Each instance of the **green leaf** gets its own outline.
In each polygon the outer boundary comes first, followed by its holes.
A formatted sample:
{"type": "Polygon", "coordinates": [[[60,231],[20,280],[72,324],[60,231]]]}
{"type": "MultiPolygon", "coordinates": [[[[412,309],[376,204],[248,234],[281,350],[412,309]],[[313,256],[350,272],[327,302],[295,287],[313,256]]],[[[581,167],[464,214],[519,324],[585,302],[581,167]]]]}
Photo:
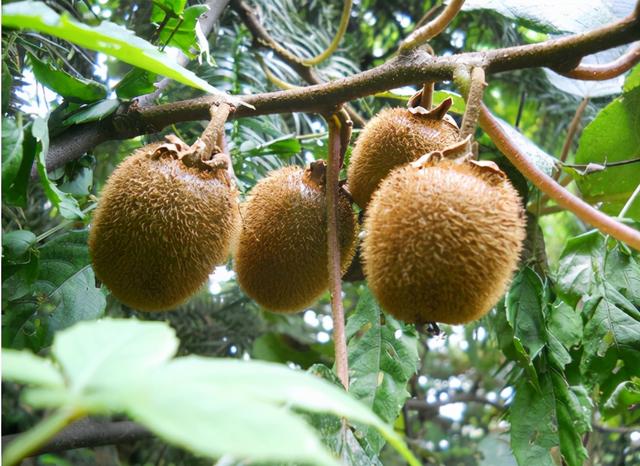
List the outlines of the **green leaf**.
{"type": "Polygon", "coordinates": [[[186,0],[153,0],[154,7],[152,11],[151,21],[158,22],[163,20],[166,14],[180,16],[183,12],[186,4],[186,0]]]}
{"type": "Polygon", "coordinates": [[[179,346],[173,330],[165,322],[148,322],[120,319],[105,319],[100,321],[81,323],[57,334],[52,349],[52,355],[61,367],[67,387],[66,392],[58,388],[31,390],[24,400],[41,407],[77,407],[90,413],[124,412],[169,442],[184,447],[198,454],[216,458],[227,454],[247,460],[297,462],[327,466],[340,465],[324,448],[316,434],[291,408],[331,413],[376,426],[413,466],[419,464],[398,436],[365,406],[351,397],[343,390],[319,378],[280,365],[224,359],[215,359],[193,356],[170,360],[179,346]]]}
{"type": "Polygon", "coordinates": [[[551,0],[539,0],[535,2],[528,0],[467,0],[462,7],[464,11],[482,10],[492,10],[507,18],[515,21],[533,30],[545,32],[562,32],[577,33],[587,31],[615,20],[615,16],[607,4],[600,0],[590,0],[587,6],[583,0],[566,0],[562,2],[551,0]]]}
{"type": "Polygon", "coordinates": [[[30,258],[27,255],[36,243],[36,237],[33,232],[26,230],[15,230],[2,235],[2,251],[3,259],[12,264],[24,264],[28,262],[30,258]]]}
{"type": "Polygon", "coordinates": [[[510,409],[511,435],[511,446],[517,461],[520,466],[534,465],[539,466],[556,466],[550,454],[551,448],[559,444],[557,428],[553,423],[555,415],[555,402],[551,380],[544,376],[541,380],[541,389],[540,393],[526,378],[521,379],[517,385],[515,397],[510,409]]]}
{"type": "Polygon", "coordinates": [[[160,39],[162,43],[180,48],[188,57],[192,58],[195,56],[190,50],[197,46],[197,41],[195,29],[197,24],[198,18],[209,9],[206,5],[194,5],[185,9],[182,18],[171,18],[163,29],[160,34],[160,39]]]}
{"type": "MultiPolygon", "coordinates": [[[[178,341],[172,328],[161,322],[143,322],[132,320],[103,319],[99,321],[81,322],[57,334],[52,347],[52,354],[62,368],[67,382],[73,390],[79,392],[83,390],[108,390],[111,386],[119,387],[126,386],[127,382],[135,379],[166,362],[175,355],[178,347],[178,341]]],[[[157,388],[166,386],[158,384],[157,388]]]]}
{"type": "Polygon", "coordinates": [[[582,341],[583,327],[582,320],[580,314],[564,302],[558,301],[551,309],[547,322],[548,347],[550,360],[555,364],[557,368],[562,370],[568,364],[573,362],[569,351],[574,345],[578,345],[582,341]]]}
{"type": "Polygon", "coordinates": [[[623,89],[624,93],[629,92],[640,85],[640,65],[636,65],[631,71],[627,77],[624,84],[623,89]]]}
{"type": "Polygon", "coordinates": [[[629,409],[629,407],[640,403],[640,384],[636,381],[625,381],[618,385],[604,404],[604,411],[607,417],[610,417],[624,412],[629,409]]]}
{"type": "Polygon", "coordinates": [[[114,88],[118,97],[122,99],[129,99],[153,92],[156,90],[155,83],[157,79],[157,74],[138,68],[133,68],[122,78],[114,88]]]}
{"type": "MultiPolygon", "coordinates": [[[[60,236],[46,243],[39,251],[39,261],[32,260],[29,264],[35,265],[33,271],[37,273],[32,285],[25,289],[17,296],[11,296],[16,302],[10,302],[3,315],[3,345],[17,348],[28,347],[37,351],[49,343],[54,332],[68,327],[81,320],[94,320],[102,315],[106,306],[104,294],[95,285],[95,277],[90,265],[86,231],[73,231],[60,236]]],[[[17,284],[27,284],[27,277],[18,275],[17,284]]],[[[29,271],[25,266],[24,270],[29,271]]]]}
{"type": "MultiPolygon", "coordinates": [[[[127,412],[136,420],[144,424],[162,438],[199,454],[211,457],[219,457],[225,454],[260,461],[302,462],[320,465],[338,465],[323,448],[316,435],[302,419],[283,407],[269,403],[268,398],[263,401],[256,397],[248,397],[246,392],[234,392],[234,378],[227,379],[227,383],[201,383],[195,372],[201,367],[209,373],[208,364],[216,362],[202,359],[188,371],[180,370],[175,372],[172,366],[181,364],[180,359],[168,367],[151,372],[144,383],[140,383],[137,392],[133,392],[127,400],[127,412]]],[[[252,365],[246,364],[247,378],[251,378],[254,384],[259,385],[262,379],[249,373],[252,365]]],[[[236,361],[235,365],[243,366],[236,361]]]]}
{"type": "Polygon", "coordinates": [[[560,450],[567,466],[582,466],[589,455],[582,442],[582,435],[591,429],[590,424],[590,419],[591,413],[590,406],[586,407],[581,404],[580,399],[572,390],[564,378],[559,374],[552,371],[549,375],[552,381],[556,412],[555,415],[558,425],[558,430],[560,450]]]}
{"type": "MultiPolygon", "coordinates": [[[[640,157],[640,88],[635,88],[616,99],[599,112],[595,119],[583,130],[575,157],[576,163],[585,165],[590,163],[601,164],[632,159],[640,157]]],[[[635,163],[612,167],[582,175],[572,170],[572,172],[582,194],[588,202],[604,202],[602,210],[613,215],[617,215],[638,185],[640,178],[640,164],[635,163]]],[[[629,218],[640,219],[640,202],[634,204],[627,214],[629,218]]]]}
{"type": "Polygon", "coordinates": [[[603,277],[624,296],[636,305],[640,305],[640,268],[636,254],[630,252],[618,243],[606,253],[606,263],[604,236],[597,229],[569,239],[562,253],[556,278],[556,290],[563,300],[574,308],[580,299],[585,298],[593,292],[597,276],[603,277]]]}
{"type": "Polygon", "coordinates": [[[227,102],[237,105],[243,104],[238,99],[223,94],[190,71],[179,65],[171,58],[146,41],[138,37],[126,28],[110,22],[106,21],[95,27],[88,26],[71,19],[66,15],[59,15],[42,2],[23,1],[2,5],[2,26],[9,28],[31,29],[63,39],[91,50],[96,50],[138,67],[170,78],[187,85],[201,89],[212,94],[224,95],[227,102]]]}
{"type": "Polygon", "coordinates": [[[547,339],[544,324],[544,315],[546,303],[544,292],[544,284],[539,276],[531,269],[526,267],[515,276],[506,298],[507,319],[514,330],[514,337],[518,339],[527,350],[527,358],[532,361],[540,352],[545,345],[547,339]]]}
{"type": "Polygon", "coordinates": [[[603,359],[610,362],[609,370],[612,370],[617,359],[623,359],[633,356],[640,357],[640,311],[620,293],[607,281],[602,281],[602,277],[597,277],[597,287],[594,294],[585,306],[585,312],[587,320],[584,330],[584,351],[580,367],[586,372],[592,370],[594,365],[598,364],[598,372],[605,372],[608,368],[601,366],[603,359]]]}
{"type": "Polygon", "coordinates": [[[2,179],[3,195],[6,196],[9,189],[15,181],[21,167],[23,155],[23,128],[13,117],[9,116],[2,119],[2,179]]]}
{"type": "Polygon", "coordinates": [[[107,99],[82,108],[68,117],[63,122],[63,126],[68,126],[76,124],[79,124],[102,120],[117,110],[120,104],[119,99],[107,99]]]}
{"type": "MultiPolygon", "coordinates": [[[[356,309],[347,320],[346,331],[348,340],[349,368],[351,381],[349,389],[350,393],[368,406],[387,423],[393,423],[397,417],[409,394],[406,388],[409,380],[417,370],[418,360],[417,345],[418,339],[414,328],[398,321],[388,314],[384,316],[385,323],[381,325],[381,310],[370,291],[367,287],[361,292],[356,309]]],[[[378,453],[384,445],[380,436],[372,432],[366,431],[366,437],[374,452],[378,453]]]]}
{"type": "Polygon", "coordinates": [[[12,99],[11,98],[13,83],[13,77],[10,71],[6,61],[2,60],[1,86],[1,90],[3,98],[1,100],[1,110],[3,115],[7,113],[12,99]]]}
{"type": "Polygon", "coordinates": [[[6,349],[2,351],[2,379],[5,381],[11,381],[17,383],[55,388],[64,386],[64,379],[58,370],[53,366],[49,360],[36,356],[32,353],[27,351],[19,351],[6,349]]]}
{"type": "Polygon", "coordinates": [[[37,154],[36,163],[38,173],[45,193],[47,197],[58,210],[63,217],[69,219],[82,219],[84,216],[81,211],[76,200],[72,195],[63,192],[57,188],[54,182],[49,179],[46,168],[46,156],[49,146],[49,137],[47,121],[38,116],[33,122],[32,133],[37,142],[36,149],[37,154]]]}
{"type": "Polygon", "coordinates": [[[55,67],[50,63],[46,63],[31,54],[27,54],[34,74],[38,82],[42,84],[70,101],[75,102],[91,103],[105,98],[107,94],[107,90],[105,86],[95,81],[82,78],[75,77],[55,67]]]}

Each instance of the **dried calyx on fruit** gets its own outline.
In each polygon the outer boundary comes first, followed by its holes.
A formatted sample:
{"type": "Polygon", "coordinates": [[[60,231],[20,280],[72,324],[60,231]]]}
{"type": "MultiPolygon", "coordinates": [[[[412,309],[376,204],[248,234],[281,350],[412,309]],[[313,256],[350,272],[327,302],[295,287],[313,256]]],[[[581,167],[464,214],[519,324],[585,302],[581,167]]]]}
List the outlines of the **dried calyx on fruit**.
{"type": "MultiPolygon", "coordinates": [[[[316,161],[307,170],[293,165],[273,172],[254,187],[249,198],[243,206],[243,226],[234,260],[238,281],[245,293],[267,310],[281,312],[296,312],[316,301],[329,285],[325,184],[325,161],[316,161]]],[[[357,229],[357,223],[347,195],[341,191],[338,210],[339,238],[342,272],[346,271],[355,252],[357,229]]]]}
{"type": "Polygon", "coordinates": [[[426,153],[441,150],[457,141],[459,129],[447,112],[451,105],[451,99],[446,99],[438,107],[431,109],[424,108],[421,104],[422,90],[408,102],[408,108],[391,108],[383,110],[368,122],[356,141],[348,169],[348,188],[354,200],[360,207],[365,208],[382,180],[395,168],[416,160],[426,153]]]}
{"type": "Polygon", "coordinates": [[[521,202],[516,191],[501,170],[492,162],[479,162],[466,157],[456,160],[444,159],[441,154],[429,154],[416,162],[394,170],[383,182],[371,201],[365,222],[366,236],[363,243],[364,269],[370,287],[382,306],[393,315],[407,322],[422,324],[434,321],[455,324],[468,322],[484,316],[504,293],[517,266],[525,234],[525,224],[521,202]]]}
{"type": "Polygon", "coordinates": [[[167,142],[150,144],[140,149],[126,159],[114,170],[102,192],[90,229],[89,246],[95,272],[117,298],[132,308],[147,311],[170,310],[185,301],[205,283],[214,266],[225,262],[239,230],[239,212],[235,182],[229,170],[231,162],[227,154],[221,153],[209,135],[204,135],[191,147],[172,135],[166,137],[167,142]]]}

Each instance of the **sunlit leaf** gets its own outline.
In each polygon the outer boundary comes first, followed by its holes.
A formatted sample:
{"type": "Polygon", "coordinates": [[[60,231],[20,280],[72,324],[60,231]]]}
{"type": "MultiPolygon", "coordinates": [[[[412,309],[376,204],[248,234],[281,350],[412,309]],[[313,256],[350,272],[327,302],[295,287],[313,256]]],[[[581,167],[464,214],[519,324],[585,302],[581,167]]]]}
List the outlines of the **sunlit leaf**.
{"type": "Polygon", "coordinates": [[[39,82],[70,101],[77,102],[91,103],[105,98],[107,94],[107,90],[105,86],[95,81],[82,78],[75,77],[55,67],[51,64],[40,60],[33,55],[29,54],[29,59],[34,75],[39,82]]]}
{"type": "Polygon", "coordinates": [[[49,360],[39,357],[28,351],[19,351],[6,349],[2,351],[2,379],[5,381],[11,381],[17,383],[49,387],[62,387],[64,384],[64,379],[58,370],[53,366],[49,360]]]}

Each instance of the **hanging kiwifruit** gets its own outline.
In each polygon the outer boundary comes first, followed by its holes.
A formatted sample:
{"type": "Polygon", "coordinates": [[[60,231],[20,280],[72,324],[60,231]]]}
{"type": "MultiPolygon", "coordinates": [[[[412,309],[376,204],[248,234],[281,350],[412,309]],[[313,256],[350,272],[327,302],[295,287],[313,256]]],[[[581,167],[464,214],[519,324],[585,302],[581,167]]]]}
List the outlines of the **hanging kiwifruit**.
{"type": "Polygon", "coordinates": [[[458,140],[458,128],[453,119],[446,114],[451,102],[447,100],[440,106],[429,111],[419,106],[411,106],[407,108],[392,108],[384,109],[368,122],[356,141],[348,168],[348,187],[353,199],[360,207],[365,208],[382,180],[395,168],[415,160],[429,152],[441,150],[458,140]]]}
{"type": "Polygon", "coordinates": [[[190,147],[174,136],[168,136],[168,144],[156,143],[143,147],[122,162],[111,175],[103,190],[90,228],[89,247],[96,275],[120,301],[135,309],[147,311],[170,310],[185,301],[203,285],[216,265],[226,262],[233,241],[239,230],[239,211],[235,185],[227,169],[230,162],[225,154],[219,154],[210,161],[198,153],[197,145],[190,147]]]}
{"type": "Polygon", "coordinates": [[[454,324],[469,322],[485,315],[505,292],[517,264],[525,235],[525,225],[522,206],[517,193],[502,171],[493,162],[459,161],[444,160],[439,162],[416,162],[394,170],[383,182],[372,198],[365,222],[366,236],[363,243],[364,269],[370,287],[384,309],[401,320],[422,325],[433,321],[454,324]]]}
{"type": "MultiPolygon", "coordinates": [[[[243,225],[234,259],[238,282],[245,293],[267,310],[279,312],[295,312],[314,302],[329,287],[326,206],[324,190],[326,168],[323,161],[317,161],[306,169],[293,166],[286,167],[273,172],[254,187],[249,198],[242,209],[243,225]]],[[[338,220],[339,226],[338,237],[340,245],[342,272],[346,271],[355,252],[357,223],[347,196],[342,190],[339,197],[338,220]]]]}

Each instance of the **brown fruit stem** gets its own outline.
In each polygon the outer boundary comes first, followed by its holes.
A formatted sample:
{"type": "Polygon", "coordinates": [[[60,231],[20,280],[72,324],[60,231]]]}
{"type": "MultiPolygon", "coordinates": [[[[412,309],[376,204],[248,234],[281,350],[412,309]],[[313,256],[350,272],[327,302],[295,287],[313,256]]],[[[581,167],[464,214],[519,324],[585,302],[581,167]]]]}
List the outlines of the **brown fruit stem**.
{"type": "Polygon", "coordinates": [[[223,151],[221,144],[223,145],[224,131],[224,125],[231,111],[231,106],[225,103],[216,104],[212,105],[209,110],[211,118],[208,125],[203,132],[200,138],[205,145],[203,156],[203,160],[209,160],[215,155],[223,151]]]}
{"type": "Polygon", "coordinates": [[[432,106],[433,98],[434,87],[435,83],[433,82],[427,82],[423,84],[422,92],[420,99],[420,105],[427,110],[430,110],[432,106]]]}
{"type": "Polygon", "coordinates": [[[640,232],[604,214],[574,195],[536,167],[522,150],[516,146],[500,126],[499,122],[483,103],[480,114],[480,126],[489,136],[498,148],[524,176],[559,205],[570,211],[583,221],[616,239],[624,242],[636,250],[640,250],[640,232]]]}
{"type": "Polygon", "coordinates": [[[483,68],[479,67],[474,67],[471,71],[468,83],[468,91],[465,92],[466,85],[462,89],[466,99],[466,108],[463,117],[460,130],[460,140],[463,140],[469,136],[473,136],[479,119],[484,90],[487,85],[485,81],[485,73],[483,68]]]}
{"type": "Polygon", "coordinates": [[[338,180],[341,167],[341,155],[343,147],[343,123],[336,113],[327,117],[329,133],[328,167],[326,181],[327,225],[329,284],[333,322],[333,337],[335,352],[335,364],[337,375],[347,391],[349,386],[348,363],[348,358],[345,327],[345,318],[342,300],[340,247],[338,237],[338,180]]]}

